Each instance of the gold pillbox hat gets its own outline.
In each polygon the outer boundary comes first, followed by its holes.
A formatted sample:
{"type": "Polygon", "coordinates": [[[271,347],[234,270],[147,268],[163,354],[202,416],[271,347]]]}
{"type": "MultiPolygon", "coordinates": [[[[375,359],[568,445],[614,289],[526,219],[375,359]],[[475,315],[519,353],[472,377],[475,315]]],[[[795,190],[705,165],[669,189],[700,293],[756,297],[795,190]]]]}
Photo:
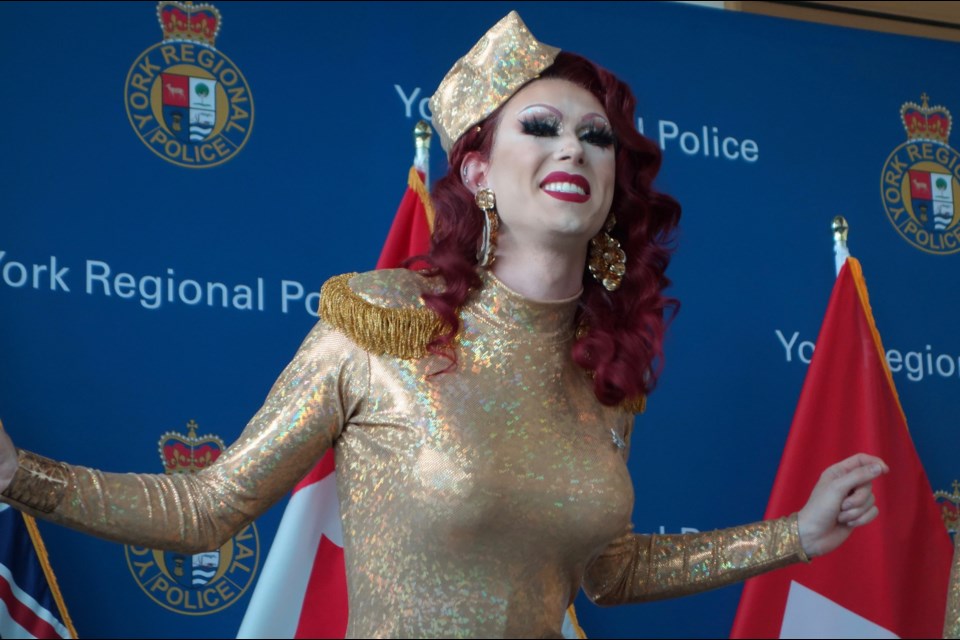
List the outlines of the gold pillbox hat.
{"type": "Polygon", "coordinates": [[[535,78],[555,61],[561,49],[537,42],[516,11],[512,11],[485,34],[464,57],[457,61],[443,79],[430,101],[433,124],[439,135],[442,148],[448,155],[454,142],[473,125],[481,121],[506,101],[525,83],[535,78]]]}

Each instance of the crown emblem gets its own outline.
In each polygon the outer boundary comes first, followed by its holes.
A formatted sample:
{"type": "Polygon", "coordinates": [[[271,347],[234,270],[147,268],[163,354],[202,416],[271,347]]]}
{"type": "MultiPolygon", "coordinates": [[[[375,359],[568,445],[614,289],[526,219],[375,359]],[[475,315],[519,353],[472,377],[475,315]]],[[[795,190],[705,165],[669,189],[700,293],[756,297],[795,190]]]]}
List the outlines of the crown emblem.
{"type": "Polygon", "coordinates": [[[194,473],[212,464],[219,456],[226,447],[224,441],[216,435],[210,435],[198,437],[196,433],[198,426],[193,419],[187,424],[188,436],[175,432],[168,432],[162,435],[159,444],[159,450],[166,474],[185,473],[194,473]]]}
{"type": "Polygon", "coordinates": [[[172,0],[162,0],[157,7],[157,14],[163,33],[163,41],[183,41],[192,42],[213,48],[221,23],[221,17],[219,11],[211,5],[207,4],[195,5],[191,2],[180,2],[172,0]]]}
{"type": "Polygon", "coordinates": [[[929,107],[928,102],[928,96],[924,92],[921,96],[922,106],[912,102],[908,102],[902,105],[900,112],[902,121],[909,141],[926,141],[935,142],[946,145],[950,134],[952,123],[952,118],[949,111],[943,106],[929,107]]]}
{"type": "Polygon", "coordinates": [[[960,482],[954,480],[952,484],[953,491],[950,493],[940,490],[934,492],[934,498],[940,504],[941,516],[946,527],[950,533],[954,533],[960,529],[960,482]]]}

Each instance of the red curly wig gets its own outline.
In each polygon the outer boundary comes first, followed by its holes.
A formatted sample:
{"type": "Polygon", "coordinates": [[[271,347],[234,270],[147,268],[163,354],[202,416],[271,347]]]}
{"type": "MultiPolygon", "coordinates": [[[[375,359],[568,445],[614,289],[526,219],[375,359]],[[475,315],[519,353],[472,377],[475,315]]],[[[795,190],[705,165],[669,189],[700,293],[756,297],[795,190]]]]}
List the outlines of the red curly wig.
{"type": "MultiPolygon", "coordinates": [[[[573,361],[593,375],[594,392],[601,403],[610,406],[648,394],[655,386],[662,364],[665,328],[680,304],[663,293],[670,283],[665,274],[673,248],[673,238],[680,216],[680,205],[671,197],[654,190],[652,184],[662,162],[659,146],[639,133],[634,126],[635,99],[629,87],[609,72],[578,55],[561,51],[554,63],[539,77],[566,79],[590,91],[604,107],[616,137],[616,178],[611,210],[617,222],[612,233],[627,255],[626,273],[618,290],[610,293],[585,270],[580,307],[577,312],[578,336],[572,347],[573,361]]],[[[429,266],[423,274],[441,278],[444,286],[436,293],[424,292],[423,301],[453,329],[430,343],[429,351],[450,357],[452,344],[460,325],[458,310],[473,289],[481,286],[477,263],[477,249],[483,228],[483,215],[456,170],[470,151],[489,156],[500,114],[500,108],[455,141],[448,158],[452,170],[435,184],[432,195],[436,218],[430,254],[421,257],[429,266]]]]}

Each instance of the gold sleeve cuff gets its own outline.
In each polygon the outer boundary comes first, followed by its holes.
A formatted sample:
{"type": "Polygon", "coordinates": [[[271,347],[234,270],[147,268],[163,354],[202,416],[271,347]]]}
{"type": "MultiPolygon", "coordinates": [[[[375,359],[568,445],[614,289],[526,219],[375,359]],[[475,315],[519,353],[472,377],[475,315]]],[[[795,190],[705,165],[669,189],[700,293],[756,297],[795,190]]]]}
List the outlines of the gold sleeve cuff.
{"type": "Polygon", "coordinates": [[[810,562],[801,545],[796,514],[788,517],[710,532],[674,535],[650,535],[628,534],[618,539],[589,567],[584,580],[584,590],[597,604],[608,605],[635,602],[687,595],[731,584],[797,562],[810,562]]]}
{"type": "Polygon", "coordinates": [[[787,517],[789,521],[794,544],[796,548],[796,553],[799,561],[808,564],[812,562],[811,558],[806,553],[802,546],[799,532],[798,513],[795,513],[787,517]]]}
{"type": "Polygon", "coordinates": [[[18,450],[18,468],[11,483],[2,494],[6,501],[17,507],[39,513],[52,513],[57,507],[65,494],[69,479],[69,473],[65,464],[24,450],[18,450]]]}

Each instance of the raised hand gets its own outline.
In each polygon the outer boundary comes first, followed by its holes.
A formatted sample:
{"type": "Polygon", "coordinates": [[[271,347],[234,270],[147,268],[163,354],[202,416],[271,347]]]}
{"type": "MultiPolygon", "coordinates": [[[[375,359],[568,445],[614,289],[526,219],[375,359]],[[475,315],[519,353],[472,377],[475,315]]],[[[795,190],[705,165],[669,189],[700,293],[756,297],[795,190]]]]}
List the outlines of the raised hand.
{"type": "Polygon", "coordinates": [[[877,457],[860,453],[828,467],[822,474],[805,505],[798,514],[798,524],[801,543],[808,556],[812,558],[832,551],[845,541],[855,528],[870,523],[879,513],[872,490],[872,481],[890,470],[885,462],[877,457]]]}

